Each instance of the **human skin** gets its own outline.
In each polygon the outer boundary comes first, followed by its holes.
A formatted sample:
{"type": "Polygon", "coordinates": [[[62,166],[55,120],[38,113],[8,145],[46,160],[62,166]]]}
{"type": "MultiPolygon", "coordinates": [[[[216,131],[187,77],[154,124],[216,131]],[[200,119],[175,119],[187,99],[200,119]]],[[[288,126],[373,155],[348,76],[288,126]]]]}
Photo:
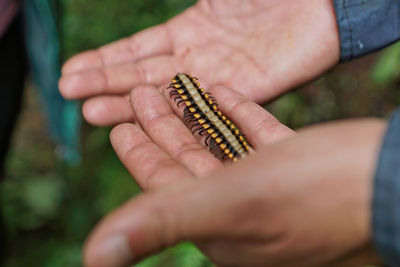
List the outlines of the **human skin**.
{"type": "Polygon", "coordinates": [[[166,100],[156,88],[151,86],[139,86],[132,91],[130,101],[138,122],[119,125],[111,132],[111,141],[118,156],[145,191],[141,196],[134,198],[105,218],[91,235],[85,246],[85,266],[125,266],[165,247],[187,240],[194,241],[210,259],[219,266],[357,266],[379,262],[371,243],[371,214],[372,180],[381,140],[387,124],[379,119],[361,119],[323,124],[302,130],[295,134],[253,103],[235,91],[222,87],[216,88],[220,98],[229,99],[236,105],[221,103],[221,110],[240,109],[232,114],[232,120],[242,128],[257,152],[236,164],[218,165],[206,150],[200,147],[189,131],[178,124],[177,109],[170,109],[166,100]],[[258,131],[251,127],[245,127],[253,116],[264,126],[258,131]],[[175,142],[170,135],[154,134],[171,124],[175,142]],[[265,132],[274,133],[275,138],[265,138],[265,132]],[[198,161],[187,162],[195,154],[198,161]]]}
{"type": "Polygon", "coordinates": [[[128,101],[129,90],[141,84],[152,84],[159,86],[166,83],[178,72],[187,72],[199,77],[205,88],[221,85],[234,89],[258,103],[262,103],[275,97],[296,86],[316,77],[337,63],[339,59],[339,39],[332,0],[254,0],[250,1],[232,0],[200,0],[197,4],[163,24],[148,29],[98,49],[82,53],[72,58],[64,65],[59,85],[61,94],[68,99],[86,99],[83,108],[83,114],[88,122],[97,125],[113,125],[134,120],[128,101]]]}

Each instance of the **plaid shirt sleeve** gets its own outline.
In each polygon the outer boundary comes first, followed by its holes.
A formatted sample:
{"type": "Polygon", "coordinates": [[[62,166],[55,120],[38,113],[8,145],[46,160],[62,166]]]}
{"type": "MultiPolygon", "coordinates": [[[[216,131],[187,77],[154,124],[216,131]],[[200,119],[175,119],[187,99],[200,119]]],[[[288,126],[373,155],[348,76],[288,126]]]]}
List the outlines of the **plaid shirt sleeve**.
{"type": "Polygon", "coordinates": [[[341,56],[341,61],[346,61],[370,53],[386,46],[400,39],[400,0],[333,0],[336,13],[337,21],[339,27],[341,56]]]}
{"type": "Polygon", "coordinates": [[[389,124],[381,149],[374,181],[374,188],[372,220],[373,238],[374,243],[384,261],[391,266],[400,266],[400,108],[393,116],[389,124]]]}

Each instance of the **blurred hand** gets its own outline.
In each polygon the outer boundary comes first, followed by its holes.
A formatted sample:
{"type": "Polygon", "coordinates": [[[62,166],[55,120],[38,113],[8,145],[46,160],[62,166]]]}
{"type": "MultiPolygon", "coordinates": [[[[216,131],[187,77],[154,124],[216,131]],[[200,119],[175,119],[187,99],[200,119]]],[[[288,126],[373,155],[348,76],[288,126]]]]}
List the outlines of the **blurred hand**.
{"type": "Polygon", "coordinates": [[[191,73],[198,77],[206,87],[221,85],[237,90],[252,100],[260,103],[280,94],[286,90],[314,78],[335,64],[339,58],[339,40],[332,0],[254,0],[250,1],[232,0],[200,0],[197,4],[169,21],[93,51],[85,52],[74,57],[65,64],[60,82],[60,90],[64,97],[71,99],[89,98],[83,105],[83,113],[87,121],[96,125],[111,125],[134,120],[128,101],[128,93],[132,88],[141,84],[148,83],[159,86],[170,80],[178,71],[191,73]]]}
{"type": "Polygon", "coordinates": [[[140,86],[131,93],[130,100],[139,124],[124,124],[116,127],[111,134],[112,143],[119,157],[146,192],[130,201],[102,221],[87,242],[85,252],[85,266],[125,266],[165,247],[186,240],[194,241],[208,257],[219,266],[354,266],[379,262],[370,243],[370,205],[374,167],[385,124],[378,120],[356,120],[313,127],[296,135],[255,104],[248,101],[238,93],[222,87],[215,88],[216,99],[221,99],[221,107],[245,133],[257,152],[236,164],[223,166],[201,146],[173,113],[159,91],[150,86],[140,86]]]}

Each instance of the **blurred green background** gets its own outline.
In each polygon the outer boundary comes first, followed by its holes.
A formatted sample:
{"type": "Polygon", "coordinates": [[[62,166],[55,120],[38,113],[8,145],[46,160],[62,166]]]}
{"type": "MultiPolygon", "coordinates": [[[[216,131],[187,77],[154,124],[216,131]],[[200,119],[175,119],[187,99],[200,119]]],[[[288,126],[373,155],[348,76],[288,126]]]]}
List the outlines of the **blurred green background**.
{"type": "MultiPolygon", "coordinates": [[[[0,202],[4,224],[8,237],[6,267],[33,266],[81,266],[81,251],[84,240],[97,221],[107,213],[140,191],[133,180],[117,159],[111,148],[108,137],[110,129],[91,127],[85,124],[82,131],[82,162],[76,166],[70,166],[54,157],[57,146],[50,141],[35,92],[29,87],[25,96],[24,110],[21,116],[7,164],[7,177],[0,187],[0,202]]],[[[400,45],[394,45],[381,52],[350,63],[340,65],[319,79],[288,94],[265,107],[290,127],[297,128],[319,122],[350,117],[372,116],[387,117],[400,102],[400,45]]],[[[62,40],[62,54],[65,59],[76,53],[119,39],[147,27],[164,21],[193,3],[193,0],[151,0],[143,1],[121,0],[117,1],[111,0],[95,1],[61,0],[60,5],[60,28],[62,40]]],[[[137,265],[141,267],[156,266],[213,266],[192,244],[183,244],[152,257],[137,265]]]]}

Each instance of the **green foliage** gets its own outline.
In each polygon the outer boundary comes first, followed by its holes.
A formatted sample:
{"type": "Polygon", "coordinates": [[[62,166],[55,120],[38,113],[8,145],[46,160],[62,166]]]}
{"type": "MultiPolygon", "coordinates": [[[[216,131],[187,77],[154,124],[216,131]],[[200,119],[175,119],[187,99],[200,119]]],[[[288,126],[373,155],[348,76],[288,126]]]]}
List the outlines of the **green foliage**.
{"type": "Polygon", "coordinates": [[[378,61],[372,71],[372,78],[375,83],[380,86],[384,86],[391,83],[398,81],[400,74],[400,43],[397,43],[386,50],[378,61]]]}
{"type": "Polygon", "coordinates": [[[138,264],[134,266],[139,267],[159,267],[157,266],[176,267],[184,266],[192,267],[210,267],[215,266],[208,261],[204,255],[200,253],[194,245],[190,243],[183,243],[171,249],[168,249],[161,254],[151,257],[138,264]]]}
{"type": "Polygon", "coordinates": [[[62,201],[64,183],[59,177],[50,173],[44,176],[32,176],[28,179],[14,180],[7,181],[0,189],[0,194],[2,203],[4,206],[3,211],[5,216],[7,225],[15,230],[29,230],[38,228],[44,224],[49,220],[54,218],[58,215],[57,211],[61,206],[61,199],[62,201]],[[13,192],[13,194],[9,194],[8,192],[13,192]]]}
{"type": "Polygon", "coordinates": [[[130,35],[138,31],[165,21],[182,10],[195,2],[194,0],[153,0],[139,1],[121,0],[117,1],[111,0],[104,0],[100,2],[92,0],[81,1],[77,0],[62,0],[62,15],[63,13],[62,28],[64,52],[67,58],[76,53],[91,48],[96,48],[101,45],[105,44],[130,35]]]}

